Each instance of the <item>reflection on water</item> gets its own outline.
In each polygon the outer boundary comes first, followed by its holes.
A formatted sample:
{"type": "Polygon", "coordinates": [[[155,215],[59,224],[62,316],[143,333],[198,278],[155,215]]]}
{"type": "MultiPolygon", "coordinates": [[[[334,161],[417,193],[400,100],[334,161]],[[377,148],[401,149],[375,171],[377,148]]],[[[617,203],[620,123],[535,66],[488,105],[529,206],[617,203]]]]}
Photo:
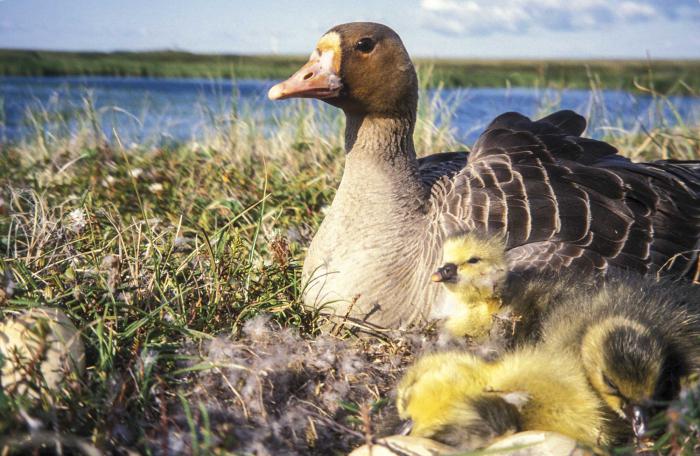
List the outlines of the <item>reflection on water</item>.
{"type": "MultiPolygon", "coordinates": [[[[274,131],[275,122],[283,118],[291,103],[300,103],[307,109],[313,109],[314,100],[272,102],[266,99],[266,92],[273,82],[252,80],[231,81],[198,79],[174,79],[87,77],[38,78],[34,77],[0,77],[0,140],[15,142],[36,134],[68,134],[86,124],[98,125],[110,139],[116,132],[123,142],[152,142],[201,140],[208,130],[236,120],[236,115],[242,112],[259,117],[261,125],[269,131],[274,131]],[[93,123],[87,112],[94,112],[99,122],[93,123]]],[[[572,109],[585,115],[591,121],[587,135],[599,138],[612,128],[636,131],[666,122],[672,125],[681,120],[688,124],[700,124],[700,97],[673,97],[667,100],[620,91],[557,90],[526,88],[499,89],[489,88],[445,89],[439,93],[440,100],[450,108],[452,125],[459,140],[471,144],[492,118],[505,111],[516,111],[532,116],[563,108],[572,109]]]]}

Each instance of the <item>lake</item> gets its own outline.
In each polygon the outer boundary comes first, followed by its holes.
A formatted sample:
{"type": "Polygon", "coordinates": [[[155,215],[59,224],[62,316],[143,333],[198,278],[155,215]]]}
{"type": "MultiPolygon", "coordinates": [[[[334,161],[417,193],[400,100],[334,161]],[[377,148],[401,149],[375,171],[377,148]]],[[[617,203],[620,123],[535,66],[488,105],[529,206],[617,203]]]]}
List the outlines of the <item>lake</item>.
{"type": "MultiPolygon", "coordinates": [[[[110,139],[116,131],[121,141],[132,143],[152,143],[198,141],[206,131],[222,120],[235,119],[235,113],[247,112],[260,117],[265,129],[273,132],[276,120],[282,118],[292,103],[301,103],[302,109],[312,110],[318,102],[310,100],[273,102],[267,100],[266,93],[273,81],[247,80],[172,79],[97,77],[0,77],[0,139],[4,142],[19,142],[41,131],[45,134],[64,134],[72,132],[91,118],[84,113],[90,111],[96,113],[97,124],[110,139]]],[[[587,135],[598,138],[621,131],[639,132],[661,124],[674,125],[681,121],[693,125],[700,123],[700,97],[671,97],[667,99],[613,90],[563,90],[528,88],[471,88],[467,89],[445,89],[438,92],[437,100],[447,108],[457,139],[466,144],[473,143],[488,122],[497,115],[506,111],[518,111],[531,117],[557,109],[572,109],[586,116],[590,123],[587,135]]],[[[435,92],[428,92],[428,97],[435,97],[435,92]]]]}

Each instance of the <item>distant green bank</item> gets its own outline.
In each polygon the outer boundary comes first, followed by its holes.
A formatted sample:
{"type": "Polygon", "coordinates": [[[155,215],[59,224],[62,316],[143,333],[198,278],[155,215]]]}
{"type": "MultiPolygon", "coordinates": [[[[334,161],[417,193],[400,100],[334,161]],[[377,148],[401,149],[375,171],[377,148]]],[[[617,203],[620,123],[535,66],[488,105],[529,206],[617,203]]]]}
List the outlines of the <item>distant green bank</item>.
{"type": "MultiPolygon", "coordinates": [[[[663,92],[700,94],[700,60],[658,60],[654,61],[602,60],[448,60],[417,59],[416,63],[422,68],[428,86],[465,87],[502,87],[506,86],[587,88],[588,87],[634,89],[640,86],[663,92]]],[[[284,56],[254,56],[201,54],[173,51],[143,52],[62,52],[19,50],[0,50],[0,76],[15,76],[107,75],[112,76],[236,78],[257,78],[278,79],[288,76],[304,62],[304,57],[284,56]]]]}

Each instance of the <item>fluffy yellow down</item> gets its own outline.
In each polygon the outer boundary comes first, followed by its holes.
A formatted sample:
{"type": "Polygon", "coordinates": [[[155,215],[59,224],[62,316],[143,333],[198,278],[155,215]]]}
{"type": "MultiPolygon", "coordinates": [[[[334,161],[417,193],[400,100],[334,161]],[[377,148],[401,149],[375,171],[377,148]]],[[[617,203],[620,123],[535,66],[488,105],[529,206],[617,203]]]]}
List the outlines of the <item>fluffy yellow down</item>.
{"type": "Polygon", "coordinates": [[[554,353],[544,349],[528,348],[507,354],[496,362],[486,362],[472,354],[460,352],[450,352],[427,355],[410,368],[398,386],[397,405],[401,418],[413,420],[412,436],[433,437],[449,426],[460,426],[464,427],[483,419],[471,405],[472,400],[484,395],[497,395],[519,408],[521,430],[551,431],[563,434],[590,446],[605,445],[610,440],[604,431],[604,417],[601,412],[602,402],[590,387],[578,359],[569,352],[554,353]]]}
{"type": "Polygon", "coordinates": [[[437,318],[445,318],[445,327],[453,337],[469,336],[477,341],[485,340],[492,326],[494,317],[501,307],[501,301],[497,293],[497,288],[502,285],[506,278],[505,244],[501,238],[496,237],[486,238],[470,233],[446,239],[443,248],[443,264],[454,264],[457,269],[456,281],[444,282],[447,293],[444,301],[440,303],[434,314],[437,318]]]}

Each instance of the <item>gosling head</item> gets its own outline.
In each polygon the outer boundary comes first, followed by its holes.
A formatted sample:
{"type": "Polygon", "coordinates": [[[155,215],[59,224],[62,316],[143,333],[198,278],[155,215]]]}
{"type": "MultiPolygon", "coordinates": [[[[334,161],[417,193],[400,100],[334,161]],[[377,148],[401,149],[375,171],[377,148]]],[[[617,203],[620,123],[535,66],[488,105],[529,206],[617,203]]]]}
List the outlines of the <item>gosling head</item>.
{"type": "Polygon", "coordinates": [[[307,63],[287,80],[272,87],[267,94],[270,99],[275,100],[297,97],[317,98],[343,109],[346,113],[391,115],[397,113],[402,115],[415,113],[417,101],[417,78],[413,64],[399,36],[390,28],[381,24],[366,22],[358,22],[338,25],[324,34],[318,42],[307,63]]]}
{"type": "Polygon", "coordinates": [[[486,237],[473,233],[468,233],[450,237],[445,242],[443,248],[443,263],[431,276],[432,281],[442,283],[450,293],[455,294],[466,300],[476,300],[493,296],[495,291],[504,283],[507,273],[507,267],[505,255],[505,244],[502,238],[496,237],[486,237]]]}
{"type": "Polygon", "coordinates": [[[648,418],[662,409],[679,392],[683,366],[675,361],[671,352],[661,338],[654,334],[642,323],[622,317],[611,317],[589,328],[582,341],[582,359],[589,381],[604,401],[620,416],[630,422],[636,438],[642,437],[648,430],[648,418]]]}

